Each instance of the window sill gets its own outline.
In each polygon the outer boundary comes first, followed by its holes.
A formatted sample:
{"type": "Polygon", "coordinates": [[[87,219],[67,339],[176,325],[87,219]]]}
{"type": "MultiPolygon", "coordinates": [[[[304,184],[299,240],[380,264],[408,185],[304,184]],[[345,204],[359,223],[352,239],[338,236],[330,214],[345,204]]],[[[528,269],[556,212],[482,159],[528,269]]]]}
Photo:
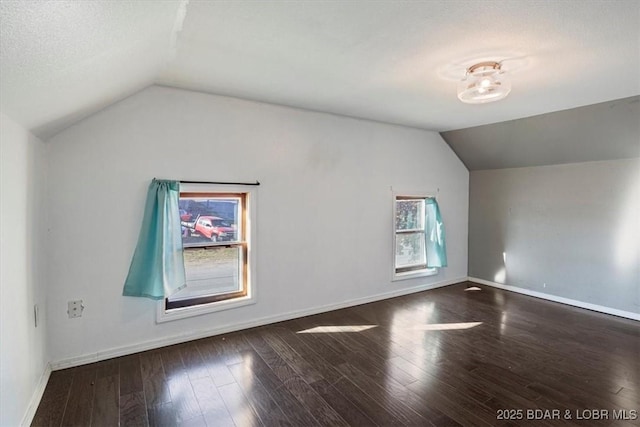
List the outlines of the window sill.
{"type": "Polygon", "coordinates": [[[257,303],[255,296],[249,294],[248,296],[221,301],[195,306],[179,308],[168,310],[165,309],[165,301],[163,300],[158,302],[156,319],[156,323],[162,323],[170,321],[188,318],[220,311],[237,308],[257,303]]]}
{"type": "Polygon", "coordinates": [[[432,276],[438,274],[438,268],[428,268],[430,269],[419,270],[401,273],[393,273],[392,282],[410,279],[422,277],[432,276]]]}

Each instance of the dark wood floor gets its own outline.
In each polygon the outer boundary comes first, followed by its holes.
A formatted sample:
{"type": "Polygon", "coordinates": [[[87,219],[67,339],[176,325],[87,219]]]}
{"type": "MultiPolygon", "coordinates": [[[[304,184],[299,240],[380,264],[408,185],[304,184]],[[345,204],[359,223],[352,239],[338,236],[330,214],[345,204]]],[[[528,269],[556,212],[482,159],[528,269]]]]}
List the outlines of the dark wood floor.
{"type": "Polygon", "coordinates": [[[639,425],[640,395],[640,323],[469,283],[462,283],[448,287],[216,337],[209,338],[65,370],[53,372],[32,425],[78,426],[153,425],[219,426],[414,425],[424,426],[559,425],[639,425]],[[636,420],[613,420],[622,415],[636,420]],[[558,415],[560,419],[540,419],[558,415]]]}

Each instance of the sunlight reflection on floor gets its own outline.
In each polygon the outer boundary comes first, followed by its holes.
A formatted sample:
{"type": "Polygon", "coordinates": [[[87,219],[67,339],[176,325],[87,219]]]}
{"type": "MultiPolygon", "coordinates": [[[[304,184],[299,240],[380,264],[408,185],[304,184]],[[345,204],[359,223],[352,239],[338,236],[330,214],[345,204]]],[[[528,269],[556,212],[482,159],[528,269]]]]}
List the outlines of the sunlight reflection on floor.
{"type": "Polygon", "coordinates": [[[359,332],[373,328],[377,327],[377,325],[351,325],[337,326],[320,326],[296,332],[299,334],[304,333],[330,333],[353,332],[359,332]]]}
{"type": "Polygon", "coordinates": [[[447,330],[463,330],[472,328],[482,324],[484,322],[464,322],[460,323],[444,323],[434,324],[418,325],[411,329],[418,330],[434,331],[447,330]]]}

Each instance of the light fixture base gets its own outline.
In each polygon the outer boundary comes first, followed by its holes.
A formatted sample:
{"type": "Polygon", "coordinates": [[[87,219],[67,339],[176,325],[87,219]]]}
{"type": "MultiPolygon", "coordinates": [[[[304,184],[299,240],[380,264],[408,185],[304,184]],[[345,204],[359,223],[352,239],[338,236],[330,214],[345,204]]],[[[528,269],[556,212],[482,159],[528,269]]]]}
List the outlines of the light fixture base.
{"type": "Polygon", "coordinates": [[[465,77],[458,83],[458,97],[462,102],[472,104],[479,104],[493,102],[503,99],[511,92],[511,83],[507,73],[503,70],[501,62],[489,61],[485,61],[470,66],[466,71],[465,77]]]}

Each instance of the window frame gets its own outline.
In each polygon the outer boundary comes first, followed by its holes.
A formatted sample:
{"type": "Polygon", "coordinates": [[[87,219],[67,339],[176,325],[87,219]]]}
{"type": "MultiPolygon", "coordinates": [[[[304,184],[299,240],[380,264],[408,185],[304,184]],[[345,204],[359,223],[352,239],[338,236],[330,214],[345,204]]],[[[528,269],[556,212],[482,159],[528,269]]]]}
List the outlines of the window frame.
{"type": "Polygon", "coordinates": [[[241,246],[245,260],[241,274],[243,281],[243,290],[215,296],[195,297],[190,301],[195,303],[180,307],[167,308],[167,298],[160,300],[157,305],[156,322],[159,323],[231,309],[257,303],[256,292],[256,246],[257,188],[252,186],[207,184],[180,184],[180,197],[206,197],[235,196],[242,195],[244,199],[244,213],[241,220],[241,226],[244,233],[244,241],[231,243],[227,242],[205,242],[201,245],[194,245],[194,247],[241,246]]]}
{"type": "MultiPolygon", "coordinates": [[[[425,238],[425,268],[398,269],[396,266],[397,240],[397,235],[406,233],[398,233],[396,229],[397,201],[402,200],[425,200],[425,210],[426,208],[426,198],[436,198],[435,192],[427,191],[399,191],[393,190],[392,193],[392,275],[391,281],[397,281],[421,277],[425,277],[438,274],[439,269],[436,267],[430,268],[426,267],[427,254],[426,235],[425,238]]],[[[427,226],[425,221],[424,227],[427,226]]]]}

